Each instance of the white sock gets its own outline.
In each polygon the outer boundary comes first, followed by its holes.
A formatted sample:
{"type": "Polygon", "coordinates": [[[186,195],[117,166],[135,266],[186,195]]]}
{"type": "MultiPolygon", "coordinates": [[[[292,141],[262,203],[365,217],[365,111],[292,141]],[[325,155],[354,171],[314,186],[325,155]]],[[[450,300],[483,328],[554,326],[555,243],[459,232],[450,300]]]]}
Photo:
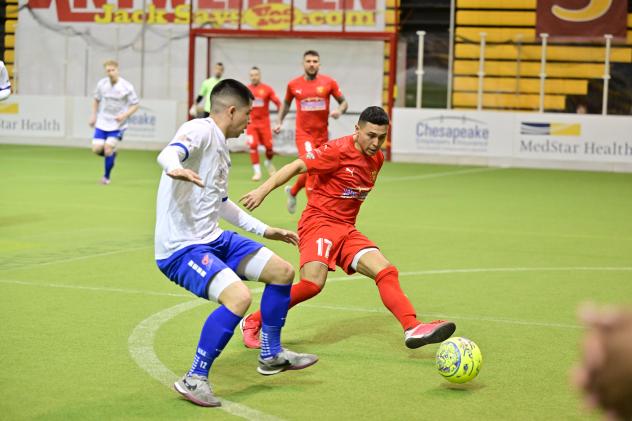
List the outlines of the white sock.
{"type": "Polygon", "coordinates": [[[256,174],[260,174],[261,172],[260,164],[253,164],[253,169],[255,173],[256,174]]]}
{"type": "Polygon", "coordinates": [[[267,168],[271,163],[272,162],[268,159],[267,158],[264,162],[264,164],[267,168]]]}

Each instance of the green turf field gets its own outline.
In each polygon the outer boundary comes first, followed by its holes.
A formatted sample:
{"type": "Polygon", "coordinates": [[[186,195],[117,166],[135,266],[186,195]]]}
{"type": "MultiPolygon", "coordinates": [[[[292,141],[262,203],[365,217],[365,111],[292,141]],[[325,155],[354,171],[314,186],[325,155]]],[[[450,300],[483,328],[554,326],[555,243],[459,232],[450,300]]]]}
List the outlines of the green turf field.
{"type": "MultiPolygon", "coordinates": [[[[399,323],[384,310],[372,280],[333,273],[323,294],[291,310],[283,336],[285,344],[298,351],[318,353],[321,362],[307,370],[264,377],[255,372],[257,353],[243,347],[238,332],[210,373],[217,395],[229,401],[222,409],[201,409],[181,399],[167,385],[189,368],[203,321],[215,305],[197,299],[162,276],[153,261],[154,202],[160,170],[155,161],[156,152],[121,151],[109,186],[98,185],[103,163],[86,149],[4,146],[0,146],[0,358],[0,419],[166,419],[189,420],[210,419],[361,420],[510,419],[589,419],[569,383],[569,370],[579,355],[578,346],[582,331],[575,318],[577,304],[589,299],[601,303],[632,303],[632,174],[621,174],[401,164],[386,164],[359,217],[358,227],[378,244],[402,274],[400,282],[423,319],[450,318],[457,322],[457,334],[477,341],[485,360],[480,376],[468,385],[453,387],[438,375],[433,364],[436,345],[416,350],[405,349],[399,323]]],[[[294,229],[299,216],[285,213],[282,191],[274,192],[254,214],[271,224],[294,229]]],[[[234,155],[230,197],[236,200],[253,186],[246,154],[234,155]]],[[[293,263],[298,263],[298,252],[289,245],[267,242],[268,246],[293,263]]],[[[253,284],[254,302],[259,302],[261,285],[253,284]]]]}

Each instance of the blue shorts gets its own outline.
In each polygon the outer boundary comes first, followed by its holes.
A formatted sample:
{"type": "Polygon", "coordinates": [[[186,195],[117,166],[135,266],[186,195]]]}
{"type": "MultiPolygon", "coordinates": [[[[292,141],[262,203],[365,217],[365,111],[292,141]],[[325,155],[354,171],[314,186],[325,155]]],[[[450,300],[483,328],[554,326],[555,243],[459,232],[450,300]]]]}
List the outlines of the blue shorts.
{"type": "Polygon", "coordinates": [[[104,140],[104,141],[108,138],[115,138],[119,140],[120,141],[122,141],[124,132],[124,130],[105,131],[98,128],[95,128],[93,139],[104,140]]]}
{"type": "MultiPolygon", "coordinates": [[[[159,268],[170,280],[198,296],[202,298],[208,299],[208,286],[214,276],[219,272],[228,268],[237,274],[237,269],[242,260],[247,256],[254,253],[264,246],[260,243],[230,231],[225,231],[214,241],[207,244],[197,244],[186,247],[176,252],[168,258],[156,261],[159,268]]],[[[241,279],[247,279],[240,275],[241,279]]]]}

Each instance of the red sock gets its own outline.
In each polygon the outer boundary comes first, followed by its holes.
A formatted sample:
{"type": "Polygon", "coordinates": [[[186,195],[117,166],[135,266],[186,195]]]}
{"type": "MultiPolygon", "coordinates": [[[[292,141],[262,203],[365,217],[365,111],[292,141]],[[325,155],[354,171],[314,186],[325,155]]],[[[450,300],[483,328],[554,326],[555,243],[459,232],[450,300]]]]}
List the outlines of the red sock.
{"type": "Polygon", "coordinates": [[[389,266],[378,273],[375,280],[381,298],[383,303],[388,309],[398,320],[405,330],[414,327],[420,323],[416,318],[415,310],[407,297],[400,288],[398,277],[398,271],[395,266],[389,266]]]}
{"type": "Polygon", "coordinates": [[[307,174],[304,173],[299,175],[294,185],[292,186],[290,191],[293,196],[296,196],[305,185],[307,178],[307,174]]]}
{"type": "MultiPolygon", "coordinates": [[[[291,308],[297,304],[301,302],[305,301],[313,297],[318,294],[322,290],[319,286],[312,282],[308,280],[302,279],[301,281],[291,286],[290,301],[289,308],[291,308]]],[[[261,325],[261,312],[257,311],[250,316],[252,320],[257,320],[261,325]]]]}

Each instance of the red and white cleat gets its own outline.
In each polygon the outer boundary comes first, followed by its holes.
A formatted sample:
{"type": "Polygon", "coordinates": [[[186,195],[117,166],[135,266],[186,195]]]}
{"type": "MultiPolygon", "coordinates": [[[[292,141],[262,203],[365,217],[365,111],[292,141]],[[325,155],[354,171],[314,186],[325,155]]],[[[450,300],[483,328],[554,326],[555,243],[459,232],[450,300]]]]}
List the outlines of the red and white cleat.
{"type": "Polygon", "coordinates": [[[450,337],[454,332],[457,326],[452,322],[440,320],[436,320],[428,323],[421,323],[415,327],[405,331],[405,345],[409,348],[414,349],[429,344],[442,342],[450,337]]]}
{"type": "Polygon", "coordinates": [[[243,341],[244,345],[248,348],[254,349],[258,349],[261,347],[260,338],[260,332],[261,326],[259,322],[252,319],[252,314],[243,318],[240,323],[240,329],[242,333],[243,341]]]}

